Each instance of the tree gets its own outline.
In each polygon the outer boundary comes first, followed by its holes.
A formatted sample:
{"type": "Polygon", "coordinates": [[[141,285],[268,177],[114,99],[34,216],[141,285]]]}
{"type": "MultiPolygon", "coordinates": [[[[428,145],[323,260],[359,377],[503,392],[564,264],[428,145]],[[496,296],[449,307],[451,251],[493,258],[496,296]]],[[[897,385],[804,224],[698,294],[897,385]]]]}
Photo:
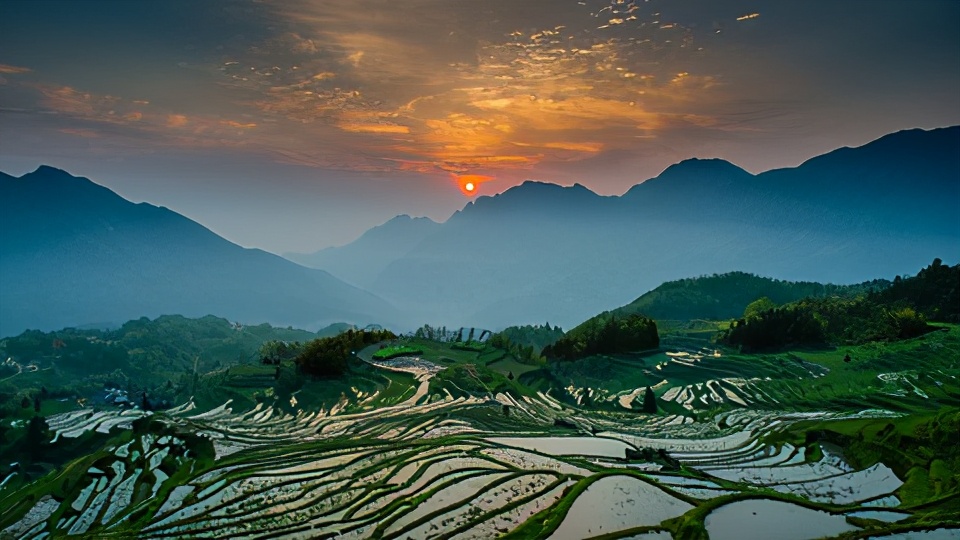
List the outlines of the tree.
{"type": "Polygon", "coordinates": [[[643,407],[643,412],[651,414],[657,414],[657,407],[656,396],[652,388],[648,386],[645,391],[643,407]]]}
{"type": "Polygon", "coordinates": [[[748,304],[745,309],[743,315],[743,319],[749,319],[757,317],[764,313],[777,307],[775,303],[768,297],[764,296],[748,304]]]}
{"type": "Polygon", "coordinates": [[[258,352],[261,362],[268,365],[278,365],[284,360],[290,360],[297,356],[302,348],[299,342],[295,342],[291,344],[278,340],[270,340],[262,344],[258,352]]]}
{"type": "Polygon", "coordinates": [[[44,418],[40,416],[33,416],[28,424],[27,432],[25,441],[28,454],[34,458],[41,457],[47,447],[49,439],[49,427],[44,418]]]}
{"type": "Polygon", "coordinates": [[[626,353],[652,349],[659,347],[659,338],[656,324],[653,320],[638,314],[621,315],[609,312],[605,312],[586,321],[569,332],[553,344],[544,348],[542,354],[549,358],[561,360],[575,360],[593,355],[626,353]]]}
{"type": "Polygon", "coordinates": [[[295,362],[301,373],[324,378],[334,378],[342,376],[348,370],[350,361],[356,352],[368,345],[383,341],[396,339],[395,335],[391,332],[383,330],[362,331],[349,332],[332,337],[317,339],[306,344],[296,358],[295,362]]]}

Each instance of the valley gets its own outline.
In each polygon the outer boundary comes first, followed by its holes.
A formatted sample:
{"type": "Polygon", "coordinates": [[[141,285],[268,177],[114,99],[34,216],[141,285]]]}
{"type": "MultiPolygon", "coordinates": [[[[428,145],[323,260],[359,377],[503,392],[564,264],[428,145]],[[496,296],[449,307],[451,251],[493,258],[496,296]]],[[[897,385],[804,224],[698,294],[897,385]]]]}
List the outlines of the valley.
{"type": "Polygon", "coordinates": [[[29,482],[13,469],[2,478],[2,534],[14,538],[90,536],[282,538],[656,538],[766,538],[790,519],[814,536],[908,538],[950,538],[957,533],[957,454],[942,437],[958,426],[960,326],[945,325],[917,339],[824,350],[791,350],[768,354],[742,354],[710,342],[701,324],[665,330],[658,351],[588,358],[558,365],[529,365],[487,344],[402,337],[403,345],[422,354],[375,360],[380,344],[361,350],[349,376],[333,386],[317,380],[287,394],[271,377],[274,366],[241,365],[226,379],[203,377],[206,407],[193,399],[166,411],[86,407],[47,416],[52,449],[66,441],[85,441],[90,451],[29,482]],[[657,414],[640,412],[641,390],[649,386],[657,394],[657,414]],[[238,396],[213,406],[213,394],[238,396]],[[512,374],[515,365],[531,369],[512,374]]]}
{"type": "Polygon", "coordinates": [[[313,540],[960,540],[960,1],[753,2],[745,0],[209,1],[0,0],[0,540],[313,540]]]}

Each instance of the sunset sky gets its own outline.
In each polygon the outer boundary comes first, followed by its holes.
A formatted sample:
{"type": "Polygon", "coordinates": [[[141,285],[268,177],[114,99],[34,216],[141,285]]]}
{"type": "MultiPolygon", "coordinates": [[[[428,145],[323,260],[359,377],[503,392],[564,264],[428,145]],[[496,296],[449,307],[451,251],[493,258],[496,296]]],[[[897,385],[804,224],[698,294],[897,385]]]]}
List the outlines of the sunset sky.
{"type": "Polygon", "coordinates": [[[130,199],[168,206],[235,242],[276,252],[313,250],[350,241],[366,229],[402,213],[444,220],[474,195],[462,188],[467,174],[480,195],[491,195],[529,179],[565,184],[580,183],[601,194],[618,194],[688,157],[721,157],[753,172],[794,165],[839,146],[858,146],[889,132],[916,127],[929,128],[960,124],[960,1],[934,1],[512,0],[224,1],[0,1],[0,170],[18,176],[44,163],[89,177],[130,199]]]}

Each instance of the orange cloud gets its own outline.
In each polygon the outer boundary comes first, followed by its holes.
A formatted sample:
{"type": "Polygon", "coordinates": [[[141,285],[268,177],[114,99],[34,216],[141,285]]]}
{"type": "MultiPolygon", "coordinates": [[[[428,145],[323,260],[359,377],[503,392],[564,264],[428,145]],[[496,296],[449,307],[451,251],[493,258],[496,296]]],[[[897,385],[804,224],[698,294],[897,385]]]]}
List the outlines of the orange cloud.
{"type": "Polygon", "coordinates": [[[20,74],[25,73],[33,71],[28,68],[10,65],[4,64],[0,64],[0,74],[20,74]]]}
{"type": "Polygon", "coordinates": [[[580,152],[594,154],[599,152],[604,148],[604,143],[592,142],[547,142],[536,144],[531,144],[518,142],[514,145],[528,147],[535,146],[540,148],[566,150],[573,152],[580,152]]]}
{"type": "Polygon", "coordinates": [[[180,114],[172,114],[167,116],[167,121],[166,123],[167,127],[177,128],[185,126],[188,122],[188,118],[184,115],[180,114]]]}
{"type": "Polygon", "coordinates": [[[395,124],[365,124],[343,123],[338,125],[339,128],[345,131],[357,133],[369,133],[392,134],[405,134],[410,133],[409,127],[395,124]]]}
{"type": "Polygon", "coordinates": [[[242,129],[251,129],[257,127],[257,123],[245,123],[229,120],[221,120],[220,124],[228,127],[242,129]]]}
{"type": "MultiPolygon", "coordinates": [[[[558,23],[539,29],[534,21],[508,28],[509,14],[503,13],[503,24],[470,26],[471,32],[462,32],[463,21],[488,16],[499,7],[466,2],[456,9],[410,10],[386,0],[371,0],[363,11],[347,3],[264,0],[277,17],[274,35],[209,63],[206,67],[225,91],[213,115],[195,109],[165,110],[147,100],[128,100],[61,87],[44,89],[44,104],[53,111],[92,121],[121,125],[170,144],[255,147],[286,162],[360,170],[414,170],[427,173],[489,173],[510,178],[509,170],[526,170],[548,164],[588,159],[606,151],[629,151],[647,144],[646,139],[677,129],[718,129],[716,120],[703,113],[720,79],[684,62],[696,52],[684,27],[615,3],[600,19],[588,7],[557,10],[558,23]]],[[[25,69],[0,65],[0,73],[12,72],[25,69]]]]}

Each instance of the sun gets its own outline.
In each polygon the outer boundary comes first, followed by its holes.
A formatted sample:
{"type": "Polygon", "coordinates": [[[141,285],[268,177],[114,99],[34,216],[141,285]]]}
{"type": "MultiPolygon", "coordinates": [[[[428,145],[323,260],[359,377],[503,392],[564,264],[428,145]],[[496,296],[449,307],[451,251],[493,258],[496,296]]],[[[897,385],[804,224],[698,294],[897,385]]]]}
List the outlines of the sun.
{"type": "Polygon", "coordinates": [[[463,195],[470,198],[474,197],[479,193],[481,185],[485,182],[493,180],[492,176],[481,175],[477,174],[459,174],[451,173],[451,177],[463,195]]]}

